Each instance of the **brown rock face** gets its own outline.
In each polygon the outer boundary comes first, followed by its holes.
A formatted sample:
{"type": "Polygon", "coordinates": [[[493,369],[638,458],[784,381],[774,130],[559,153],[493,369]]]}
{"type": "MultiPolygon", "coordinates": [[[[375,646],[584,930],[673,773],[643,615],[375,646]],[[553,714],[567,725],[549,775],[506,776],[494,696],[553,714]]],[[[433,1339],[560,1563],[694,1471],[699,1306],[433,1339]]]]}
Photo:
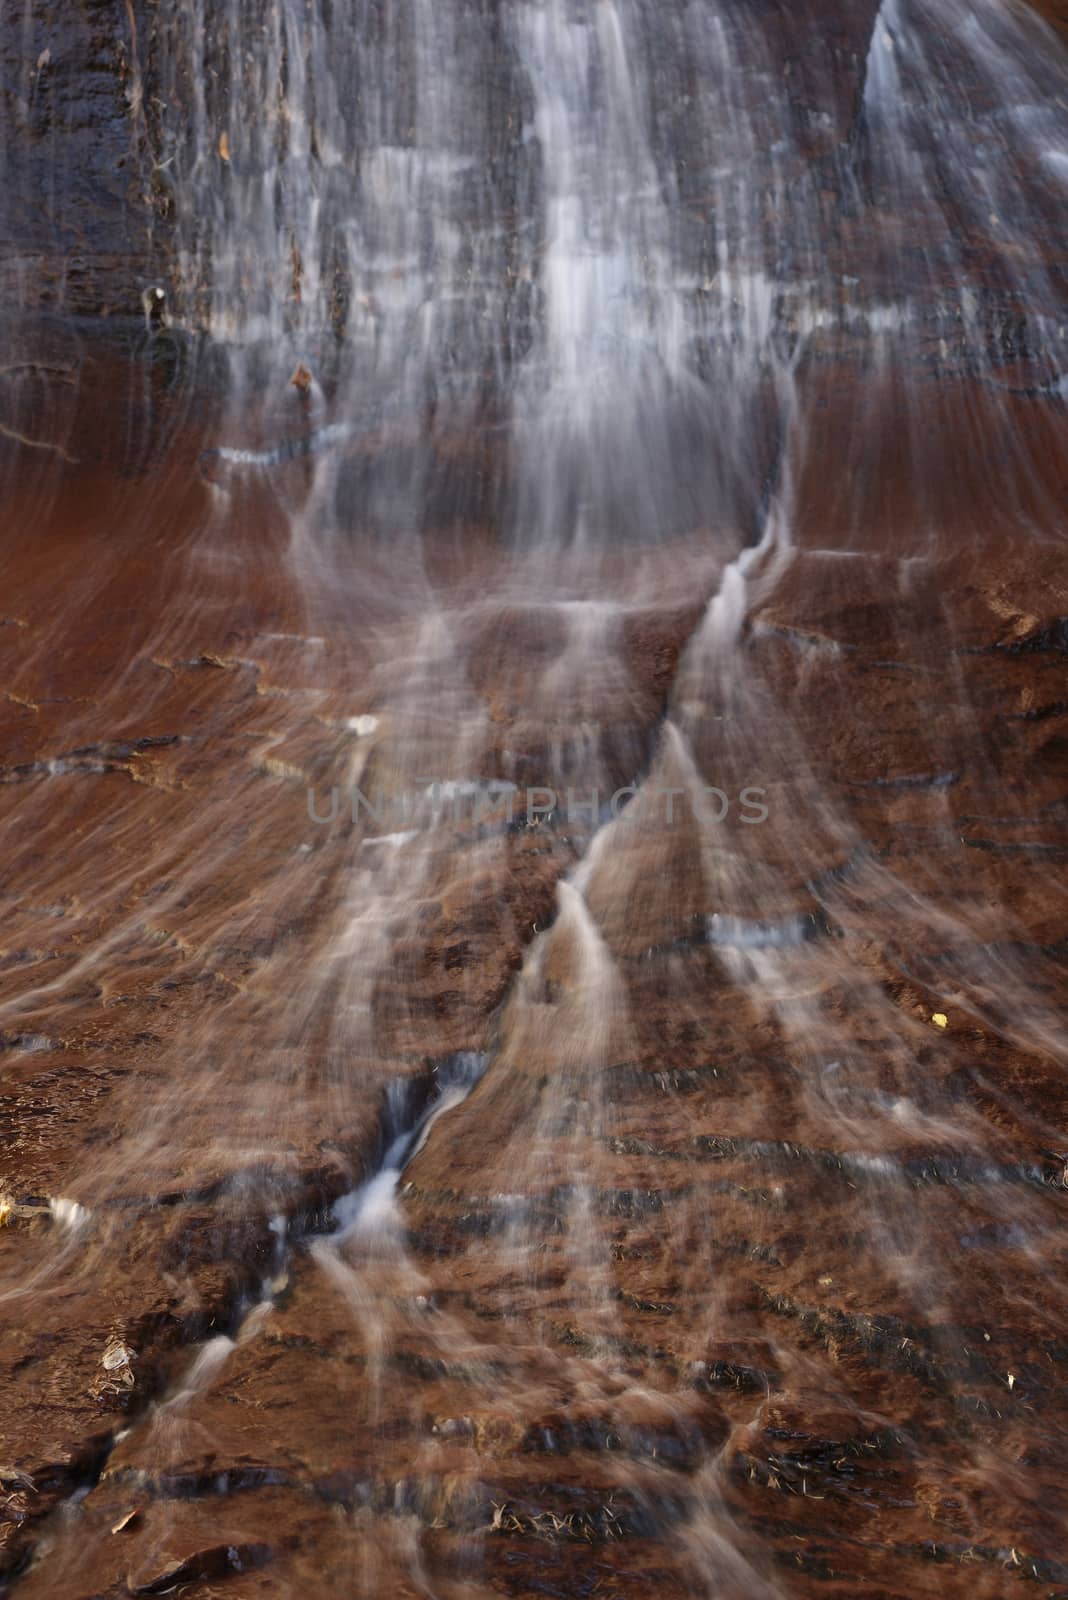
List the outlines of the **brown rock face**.
{"type": "MultiPolygon", "coordinates": [[[[998,216],[947,160],[915,199],[902,129],[927,113],[913,80],[863,106],[870,51],[900,48],[880,7],[722,7],[722,42],[790,113],[791,141],[746,151],[732,295],[679,359],[684,401],[638,350],[639,429],[619,425],[612,382],[539,412],[553,361],[526,367],[553,231],[508,209],[545,193],[548,131],[526,138],[533,86],[498,6],[468,7],[457,25],[466,115],[442,158],[471,321],[495,357],[426,376],[418,360],[453,310],[431,295],[393,367],[359,334],[413,279],[408,236],[362,243],[403,262],[363,307],[353,292],[313,351],[199,343],[140,293],[176,270],[162,190],[161,30],[196,13],[135,3],[77,8],[58,46],[52,9],[31,4],[0,23],[0,61],[13,117],[1,266],[10,349],[0,376],[0,471],[6,491],[0,653],[0,1592],[17,1600],[113,1600],[124,1595],[453,1600],[991,1600],[1068,1597],[1064,1296],[1068,907],[1066,454],[1059,326],[1064,223],[1053,178],[1020,159],[1017,206],[998,216]],[[813,207],[771,286],[748,256],[798,191],[813,207]],[[492,168],[499,210],[481,211],[471,174],[492,168]],[[38,302],[111,320],[14,315],[38,302]],[[508,289],[482,294],[487,259],[508,289]]],[[[717,86],[707,59],[679,86],[690,15],[669,6],[646,41],[657,178],[669,191],[680,319],[720,291],[714,243],[731,195],[698,111],[717,86]]],[[[369,206],[407,181],[414,88],[400,73],[387,104],[361,79],[361,113],[384,119],[361,173],[369,206]]],[[[950,85],[1000,177],[1002,108],[970,56],[950,85]]],[[[426,9],[367,7],[357,42],[406,64],[426,9]]],[[[252,133],[235,118],[207,140],[230,203],[248,193],[252,133]]],[[[290,332],[312,299],[314,274],[283,229],[290,332]]],[[[1056,77],[1051,33],[1025,17],[1036,84],[1056,77]]],[[[212,116],[242,70],[220,46],[212,116]]],[[[206,7],[206,37],[223,40],[232,10],[206,7]]],[[[279,46],[271,70],[297,93],[294,63],[279,46]]],[[[212,308],[248,334],[249,302],[212,308]]],[[[183,284],[196,326],[209,283],[183,284]]],[[[643,300],[633,326],[664,332],[643,300]]]]}
{"type": "Polygon", "coordinates": [[[1053,1595],[1068,1581],[1061,1569],[1059,1222],[1063,1189],[1064,768],[1060,697],[1068,593],[1041,535],[1025,544],[1011,526],[1025,492],[1037,522],[1061,485],[1055,412],[1037,397],[990,404],[977,387],[943,391],[924,437],[951,464],[954,403],[1026,451],[1000,502],[937,504],[938,540],[907,538],[908,463],[865,480],[844,415],[864,403],[875,451],[890,434],[895,395],[814,366],[803,394],[815,460],[800,463],[794,549],[750,576],[744,627],[726,660],[705,606],[739,540],[711,531],[574,574],[622,610],[592,653],[568,613],[509,591],[510,552],[442,529],[419,542],[420,586],[406,590],[409,553],[362,542],[344,589],[294,581],[285,497],[302,491],[300,460],[215,487],[204,478],[205,408],[160,385],[151,401],[155,442],[133,463],[98,432],[99,397],[132,383],[129,358],[98,344],[81,350],[75,392],[50,378],[51,470],[16,477],[5,664],[4,1218],[6,1556],[14,1593],[57,1597],[142,1593],[570,1595],[780,1594],[1000,1595],[1019,1568],[1053,1595]],[[473,799],[474,780],[544,778],[581,799],[630,779],[641,792],[591,843],[589,808],[525,810],[506,789],[473,799]],[[482,1078],[405,1150],[397,1200],[374,1174],[393,1137],[482,1078]],[[443,782],[438,812],[400,804],[418,772],[443,782]],[[769,814],[747,827],[737,796],[751,783],[769,814]],[[842,482],[873,484],[871,507],[844,504],[842,482]],[[356,1184],[340,1235],[327,1208],[356,1184]]]}
{"type": "Polygon", "coordinates": [[[1038,13],[1063,33],[1068,35],[1068,7],[1064,4],[1064,0],[1030,0],[1034,8],[1038,13]]]}

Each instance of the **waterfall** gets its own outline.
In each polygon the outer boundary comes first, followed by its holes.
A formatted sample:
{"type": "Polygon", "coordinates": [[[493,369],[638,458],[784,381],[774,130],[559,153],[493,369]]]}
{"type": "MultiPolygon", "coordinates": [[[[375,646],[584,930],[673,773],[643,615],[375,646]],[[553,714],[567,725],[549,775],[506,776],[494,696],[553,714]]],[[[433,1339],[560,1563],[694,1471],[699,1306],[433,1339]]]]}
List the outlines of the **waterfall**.
{"type": "Polygon", "coordinates": [[[949,1596],[999,1592],[1007,1570],[1063,1586],[1060,1232],[1065,1182],[1063,776],[1066,53],[1025,0],[171,0],[85,1],[67,44],[45,9],[28,0],[0,22],[7,114],[2,131],[0,463],[11,504],[0,627],[0,836],[10,928],[0,955],[0,1058],[11,1136],[0,1181],[1,1304],[15,1308],[9,1424],[0,1424],[0,1591],[22,1600],[262,1579],[281,1595],[706,1595],[722,1600],[930,1592],[929,1550],[949,1596]]]}

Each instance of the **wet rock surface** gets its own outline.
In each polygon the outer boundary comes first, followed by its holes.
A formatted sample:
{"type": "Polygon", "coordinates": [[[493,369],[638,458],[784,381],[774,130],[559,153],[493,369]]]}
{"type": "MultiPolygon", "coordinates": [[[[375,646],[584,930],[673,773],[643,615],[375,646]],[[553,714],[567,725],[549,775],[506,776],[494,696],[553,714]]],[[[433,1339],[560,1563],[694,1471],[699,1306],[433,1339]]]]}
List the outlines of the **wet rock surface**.
{"type": "Polygon", "coordinates": [[[1054,169],[1034,155],[1064,83],[1053,37],[1019,7],[984,25],[1029,30],[1025,80],[938,35],[929,48],[947,99],[930,105],[891,6],[723,8],[715,49],[684,7],[642,32],[640,95],[603,38],[590,112],[622,146],[641,283],[614,239],[596,137],[583,146],[552,96],[586,34],[556,12],[570,56],[528,8],[406,8],[395,34],[374,6],[302,103],[295,48],[244,5],[208,11],[203,83],[171,9],[133,4],[5,12],[0,57],[13,135],[4,148],[0,466],[7,494],[0,632],[0,1588],[20,1600],[153,1594],[578,1599],[1065,1595],[1063,1212],[1068,1178],[1064,1059],[1068,900],[1063,229],[1054,169]],[[298,145],[346,74],[363,87],[340,147],[298,145]],[[560,317],[559,281],[585,286],[621,362],[560,317]],[[573,152],[588,216],[572,251],[558,184],[573,152]],[[458,69],[418,106],[411,77],[432,49],[458,69]],[[984,182],[961,183],[962,124],[982,147],[984,182]],[[647,146],[618,108],[650,116],[647,146]]]}
{"type": "MultiPolygon", "coordinates": [[[[1064,1074],[1044,1048],[1064,1011],[1064,765],[1058,722],[1068,593],[1041,540],[1022,548],[984,511],[976,546],[910,550],[891,507],[869,520],[870,549],[836,549],[834,471],[812,479],[792,556],[754,591],[742,643],[747,689],[786,709],[776,750],[722,703],[694,748],[704,781],[730,790],[758,775],[770,815],[759,829],[729,817],[712,835],[718,898],[708,901],[709,828],[626,810],[590,847],[589,816],[447,812],[404,843],[389,819],[310,821],[307,787],[398,791],[416,769],[532,782],[575,717],[597,717],[609,778],[672,785],[664,721],[715,680],[693,676],[694,642],[724,563],[712,534],[643,554],[641,601],[572,709],[538,686],[569,645],[554,616],[519,604],[464,629],[470,654],[424,701],[397,659],[433,648],[415,614],[341,627],[328,595],[296,594],[283,563],[277,480],[231,484],[230,549],[191,537],[213,514],[197,408],[157,393],[153,464],[108,461],[92,391],[133,383],[129,355],[92,347],[47,498],[31,470],[13,515],[12,614],[3,630],[5,881],[3,1080],[5,1265],[4,1555],[12,1593],[63,1597],[133,1593],[658,1594],[697,1592],[711,1561],[732,1593],[1002,1595],[1018,1577],[1062,1591],[1060,1244],[1064,1186],[1064,1074]],[[482,1082],[431,1125],[381,1226],[337,1235],[330,1205],[375,1172],[398,1119],[416,1117],[461,1051],[489,1053],[482,1082]],[[383,853],[407,851],[406,906],[365,986],[354,928],[387,916],[383,853]],[[362,1058],[339,1016],[367,1005],[378,1048],[362,1058]],[[583,910],[558,887],[589,852],[583,910]],[[478,727],[460,762],[447,729],[478,727]]],[[[492,582],[499,551],[444,532],[424,544],[435,604],[459,614],[492,582]]],[[[1039,501],[1061,491],[1054,416],[1028,399],[1029,482],[1039,501]]],[[[848,396],[814,371],[809,404],[828,418],[823,460],[852,445],[832,413],[848,396]]],[[[948,501],[943,516],[972,529],[979,509],[948,501]]]]}
{"type": "Polygon", "coordinates": [[[93,0],[63,8],[43,0],[6,9],[0,23],[0,59],[5,125],[2,162],[4,198],[0,213],[0,284],[5,302],[47,307],[75,314],[138,314],[144,290],[158,278],[167,224],[158,183],[155,188],[147,120],[145,48],[151,37],[155,7],[141,3],[116,6],[93,0]]]}
{"type": "MultiPolygon", "coordinates": [[[[227,204],[223,190],[232,173],[256,180],[277,153],[257,143],[253,129],[229,128],[236,108],[263,109],[260,53],[270,32],[259,15],[208,4],[199,30],[179,25],[157,4],[133,0],[121,6],[90,0],[64,11],[48,0],[29,0],[0,18],[0,69],[8,132],[2,154],[5,193],[0,211],[0,283],[5,303],[75,314],[161,317],[193,330],[234,313],[213,300],[210,211],[227,204]],[[183,184],[191,187],[201,211],[191,236],[182,232],[183,184]]],[[[882,11],[874,0],[847,7],[811,0],[803,5],[729,9],[727,23],[740,37],[738,70],[758,69],[784,95],[806,204],[827,210],[847,245],[836,270],[849,276],[864,256],[869,291],[890,268],[871,256],[871,239],[849,239],[850,185],[866,159],[861,94],[882,11]]],[[[466,108],[461,129],[449,133],[459,152],[477,155],[502,185],[501,222],[514,218],[541,180],[518,133],[532,94],[514,41],[492,5],[470,6],[441,44],[458,52],[457,80],[466,108]]],[[[677,191],[677,244],[697,274],[706,268],[716,200],[705,179],[721,152],[702,146],[702,95],[709,92],[682,7],[641,40],[653,70],[655,135],[677,191]]],[[[375,97],[349,130],[357,166],[383,137],[402,151],[416,136],[417,29],[406,12],[392,36],[372,7],[351,39],[329,43],[347,57],[333,69],[392,83],[388,104],[375,97]]],[[[361,289],[345,235],[345,214],[334,210],[337,178],[326,163],[319,184],[331,238],[322,247],[323,284],[318,333],[362,335],[380,314],[361,289]]],[[[293,229],[262,290],[300,306],[306,273],[293,229]]],[[[506,306],[505,346],[513,357],[523,354],[531,307],[517,291],[506,306]]],[[[755,186],[775,184],[775,172],[759,170],[776,140],[770,119],[766,145],[747,151],[755,186]]],[[[1063,0],[1028,0],[1028,7],[1062,33],[1068,33],[1063,0]]],[[[280,117],[274,133],[283,151],[287,137],[285,47],[278,54],[280,117]]],[[[479,226],[478,207],[462,192],[451,200],[461,226],[479,226]]],[[[250,274],[230,286],[238,296],[253,296],[250,274]]],[[[272,239],[251,239],[253,249],[275,248],[272,239]]]]}

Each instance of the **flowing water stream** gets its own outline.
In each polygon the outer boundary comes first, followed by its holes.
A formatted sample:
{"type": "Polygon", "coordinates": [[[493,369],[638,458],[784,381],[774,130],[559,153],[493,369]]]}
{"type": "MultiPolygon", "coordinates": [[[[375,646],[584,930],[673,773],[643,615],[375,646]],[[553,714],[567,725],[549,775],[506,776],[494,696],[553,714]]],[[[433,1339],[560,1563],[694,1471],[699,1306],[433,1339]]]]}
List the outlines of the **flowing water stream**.
{"type": "MultiPolygon", "coordinates": [[[[891,0],[849,8],[686,0],[159,0],[124,37],[131,180],[154,208],[158,265],[119,359],[80,323],[67,378],[62,315],[26,326],[2,382],[13,516],[9,709],[46,730],[3,768],[10,914],[0,1013],[18,1107],[59,1084],[45,1132],[12,1136],[0,1301],[48,1398],[13,1414],[30,1441],[0,1473],[22,1525],[37,1516],[15,1469],[50,1496],[5,1580],[16,1597],[172,1592],[488,1600],[489,1595],[768,1597],[1068,1593],[1063,1453],[1065,1098],[1064,434],[1068,59],[1056,32],[1018,0],[891,0]]],[[[36,6],[24,0],[27,69],[8,144],[48,90],[36,6]]]]}

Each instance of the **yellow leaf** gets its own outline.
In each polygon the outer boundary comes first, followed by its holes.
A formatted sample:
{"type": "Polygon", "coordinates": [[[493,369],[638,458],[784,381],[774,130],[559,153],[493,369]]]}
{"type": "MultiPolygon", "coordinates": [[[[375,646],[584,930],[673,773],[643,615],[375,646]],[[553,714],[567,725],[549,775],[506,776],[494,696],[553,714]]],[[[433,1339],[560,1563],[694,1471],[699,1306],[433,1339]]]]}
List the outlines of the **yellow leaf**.
{"type": "Polygon", "coordinates": [[[940,1013],[934,1013],[931,1019],[934,1025],[942,1029],[946,1028],[948,1024],[948,1018],[946,1014],[940,1013]]]}

